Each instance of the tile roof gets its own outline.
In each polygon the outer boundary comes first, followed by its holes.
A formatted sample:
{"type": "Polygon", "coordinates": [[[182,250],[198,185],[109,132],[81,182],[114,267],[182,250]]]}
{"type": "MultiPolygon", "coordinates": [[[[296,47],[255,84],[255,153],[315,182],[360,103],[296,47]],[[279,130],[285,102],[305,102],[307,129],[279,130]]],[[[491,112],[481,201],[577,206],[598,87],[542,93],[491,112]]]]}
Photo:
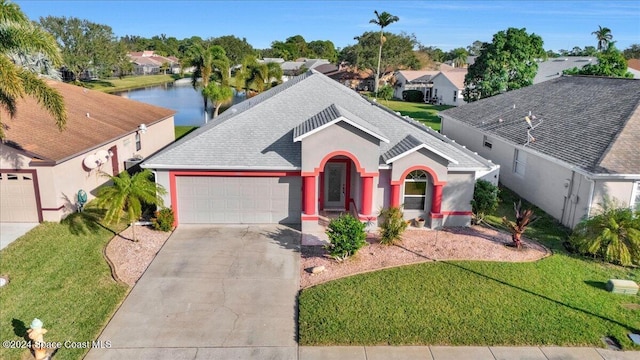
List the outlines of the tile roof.
{"type": "MultiPolygon", "coordinates": [[[[293,141],[295,128],[335,104],[338,111],[352,120],[357,117],[367,124],[369,129],[376,129],[388,139],[390,143],[380,142],[380,163],[384,164],[381,156],[410,134],[433,149],[454,158],[459,164],[449,164],[450,169],[489,169],[492,164],[438,133],[414,120],[400,116],[381,105],[364,98],[354,91],[318,72],[312,70],[287,82],[233,106],[211,122],[186,136],[145,161],[144,167],[186,169],[301,169],[301,143],[293,141]]],[[[329,114],[332,110],[328,110],[324,113],[330,118],[338,114],[329,114]]]]}
{"type": "Polygon", "coordinates": [[[558,78],[447,110],[440,113],[444,117],[449,117],[465,123],[486,134],[502,138],[513,144],[522,145],[527,142],[527,125],[523,118],[530,112],[537,118],[532,121],[534,125],[543,122],[530,132],[535,139],[527,147],[593,173],[640,174],[640,158],[638,154],[640,139],[640,80],[581,76],[563,76],[558,78]]]}
{"type": "Polygon", "coordinates": [[[51,115],[29,96],[17,101],[17,115],[12,119],[1,109],[0,114],[6,127],[6,145],[23,150],[36,157],[46,161],[60,162],[103,144],[135,131],[140,124],[149,125],[173,116],[175,111],[131,100],[115,95],[108,94],[56,81],[47,81],[49,85],[59,91],[64,99],[68,118],[65,130],[59,132],[51,115]]]}
{"type": "Polygon", "coordinates": [[[464,83],[465,77],[468,71],[466,68],[458,68],[446,71],[441,71],[437,76],[443,76],[447,78],[451,83],[459,89],[465,89],[464,83]]]}
{"type": "Polygon", "coordinates": [[[640,59],[629,59],[627,62],[629,68],[639,71],[640,71],[640,59]]]}

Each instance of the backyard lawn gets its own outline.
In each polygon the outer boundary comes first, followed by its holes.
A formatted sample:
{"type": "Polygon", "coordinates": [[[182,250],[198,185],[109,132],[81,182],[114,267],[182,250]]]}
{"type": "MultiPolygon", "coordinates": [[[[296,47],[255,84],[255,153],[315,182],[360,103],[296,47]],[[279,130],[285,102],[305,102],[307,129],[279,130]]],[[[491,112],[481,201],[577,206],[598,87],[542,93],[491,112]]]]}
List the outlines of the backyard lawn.
{"type": "Polygon", "coordinates": [[[388,107],[394,111],[399,112],[404,116],[408,116],[438,131],[440,130],[440,119],[437,115],[439,111],[442,111],[452,107],[447,105],[433,105],[421,103],[416,103],[394,100],[385,101],[387,100],[378,99],[377,101],[382,105],[388,107]]]}
{"type": "Polygon", "coordinates": [[[174,127],[175,135],[175,140],[177,140],[191,132],[198,128],[197,126],[176,126],[174,127]]]}
{"type": "MultiPolygon", "coordinates": [[[[0,339],[5,340],[21,341],[32,320],[37,317],[44,322],[44,326],[48,331],[44,338],[45,342],[56,341],[64,342],[68,340],[78,342],[95,340],[103,327],[110,318],[124,298],[127,292],[127,286],[117,283],[112,279],[110,269],[103,255],[103,249],[114,234],[101,228],[83,235],[74,235],[68,226],[56,223],[43,223],[0,252],[0,275],[8,275],[10,280],[9,284],[0,289],[0,339]]],[[[9,349],[3,346],[0,350],[0,359],[10,359],[31,358],[27,349],[9,349]]],[[[88,349],[72,349],[63,347],[55,354],[55,359],[80,359],[88,349]]]]}
{"type": "Polygon", "coordinates": [[[109,93],[148,86],[159,85],[165,83],[175,81],[175,75],[145,75],[143,76],[130,76],[120,79],[97,80],[82,82],[82,85],[87,88],[101,91],[109,93]]]}
{"type": "MultiPolygon", "coordinates": [[[[627,332],[640,329],[640,311],[626,307],[640,306],[640,297],[612,294],[604,290],[606,281],[612,277],[640,281],[640,271],[603,264],[566,253],[560,243],[566,238],[567,230],[545,214],[537,210],[544,217],[530,227],[526,235],[537,239],[554,250],[554,255],[536,262],[526,263],[507,263],[472,261],[446,261],[425,263],[363,274],[334,281],[301,291],[299,302],[299,333],[301,345],[530,345],[603,346],[601,337],[609,336],[618,340],[625,349],[635,349],[627,336],[627,332]]],[[[500,208],[495,215],[503,213],[513,217],[513,194],[504,189],[500,208]]],[[[497,215],[489,220],[496,221],[497,215]]]]}

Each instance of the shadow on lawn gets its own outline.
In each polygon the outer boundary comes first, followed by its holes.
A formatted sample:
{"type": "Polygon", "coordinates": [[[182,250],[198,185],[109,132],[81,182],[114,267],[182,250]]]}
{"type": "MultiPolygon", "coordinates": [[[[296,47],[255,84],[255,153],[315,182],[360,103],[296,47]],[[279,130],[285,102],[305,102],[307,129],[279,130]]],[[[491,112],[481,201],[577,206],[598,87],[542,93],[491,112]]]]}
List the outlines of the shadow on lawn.
{"type": "MultiPolygon", "coordinates": [[[[551,298],[545,295],[536,293],[532,291],[504,281],[492,277],[487,275],[465,267],[463,266],[446,261],[440,261],[443,263],[469,272],[487,279],[512,288],[543,299],[568,308],[600,319],[620,326],[633,333],[638,333],[640,329],[635,328],[627,324],[622,323],[616,320],[611,319],[584,309],[578,308],[551,298]]],[[[585,281],[585,283],[595,287],[599,287],[599,282],[585,281]]]]}
{"type": "Polygon", "coordinates": [[[586,280],[588,281],[584,281],[584,283],[595,288],[603,290],[606,290],[606,283],[604,282],[596,281],[592,281],[586,280]]]}

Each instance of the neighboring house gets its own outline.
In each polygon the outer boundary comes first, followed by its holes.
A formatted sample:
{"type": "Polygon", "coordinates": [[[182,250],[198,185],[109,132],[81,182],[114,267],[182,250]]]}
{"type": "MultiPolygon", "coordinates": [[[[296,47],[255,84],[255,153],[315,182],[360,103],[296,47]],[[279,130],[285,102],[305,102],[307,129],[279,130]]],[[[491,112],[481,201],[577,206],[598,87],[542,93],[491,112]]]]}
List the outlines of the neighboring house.
{"type": "Polygon", "coordinates": [[[114,176],[133,162],[126,162],[132,158],[144,158],[154,153],[174,140],[174,111],[150,105],[60,82],[48,81],[49,85],[59,91],[64,100],[68,117],[66,128],[62,131],[58,130],[52,117],[34,99],[26,98],[18,101],[16,115],[12,120],[5,111],[0,111],[5,127],[6,138],[0,145],[0,222],[26,222],[59,221],[65,214],[75,210],[76,195],[81,189],[87,192],[89,200],[94,197],[96,188],[108,180],[100,176],[100,171],[114,176]]]}
{"type": "Polygon", "coordinates": [[[640,59],[630,59],[627,61],[628,67],[628,71],[632,73],[634,78],[638,79],[639,77],[640,79],[640,59]]]}
{"type": "Polygon", "coordinates": [[[431,79],[430,84],[433,97],[435,103],[443,105],[458,106],[466,103],[463,98],[464,80],[467,73],[467,69],[454,69],[447,71],[441,71],[431,79]]]}
{"type": "Polygon", "coordinates": [[[169,190],[164,203],[172,206],[178,224],[255,223],[284,223],[301,224],[303,233],[319,233],[324,231],[324,216],[330,211],[349,211],[375,226],[377,212],[383,207],[404,205],[406,219],[423,217],[431,227],[469,225],[471,216],[471,201],[476,179],[484,176],[497,181],[499,167],[415,121],[402,117],[312,69],[304,74],[232,107],[217,118],[146,160],[141,167],[155,170],[157,181],[169,190]]]}
{"type": "Polygon", "coordinates": [[[129,55],[131,61],[134,65],[134,74],[139,75],[145,75],[158,74],[162,73],[162,68],[163,64],[168,64],[167,73],[180,73],[180,64],[178,59],[172,56],[166,57],[155,54],[153,51],[143,51],[141,52],[130,52],[129,55]]]}
{"type": "Polygon", "coordinates": [[[571,228],[583,218],[594,214],[606,197],[615,198],[625,206],[639,206],[640,199],[640,80],[581,76],[564,76],[440,112],[443,134],[501,166],[500,181],[506,186],[571,228]],[[533,130],[524,120],[529,117],[533,130]]]}
{"type": "Polygon", "coordinates": [[[331,63],[325,59],[308,59],[302,58],[295,61],[286,61],[280,64],[283,71],[283,76],[282,80],[285,82],[294,77],[299,75],[303,72],[309,70],[314,69],[319,66],[331,63]]]}
{"type": "Polygon", "coordinates": [[[561,77],[564,71],[576,67],[580,69],[588,64],[593,64],[597,63],[597,57],[571,56],[566,57],[552,58],[543,61],[539,60],[537,61],[538,67],[537,73],[533,80],[533,84],[537,84],[546,81],[561,77]]]}
{"type": "Polygon", "coordinates": [[[394,72],[395,80],[393,98],[403,99],[403,92],[409,90],[418,90],[422,92],[426,103],[434,96],[431,89],[431,79],[439,73],[439,71],[407,70],[402,70],[394,72]]]}
{"type": "Polygon", "coordinates": [[[357,70],[351,67],[340,65],[339,66],[337,71],[330,71],[323,74],[351,89],[358,91],[372,91],[374,88],[375,79],[372,71],[368,70],[357,70]]]}

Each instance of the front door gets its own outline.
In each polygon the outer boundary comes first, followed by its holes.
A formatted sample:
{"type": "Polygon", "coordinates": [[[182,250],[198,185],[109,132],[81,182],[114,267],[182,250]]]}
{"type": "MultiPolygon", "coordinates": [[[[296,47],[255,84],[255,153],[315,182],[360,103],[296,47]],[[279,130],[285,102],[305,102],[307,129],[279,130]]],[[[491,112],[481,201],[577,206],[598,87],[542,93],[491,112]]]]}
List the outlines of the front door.
{"type": "Polygon", "coordinates": [[[325,201],[324,208],[328,210],[345,210],[346,171],[346,163],[341,162],[339,163],[327,163],[325,170],[325,201]]]}

